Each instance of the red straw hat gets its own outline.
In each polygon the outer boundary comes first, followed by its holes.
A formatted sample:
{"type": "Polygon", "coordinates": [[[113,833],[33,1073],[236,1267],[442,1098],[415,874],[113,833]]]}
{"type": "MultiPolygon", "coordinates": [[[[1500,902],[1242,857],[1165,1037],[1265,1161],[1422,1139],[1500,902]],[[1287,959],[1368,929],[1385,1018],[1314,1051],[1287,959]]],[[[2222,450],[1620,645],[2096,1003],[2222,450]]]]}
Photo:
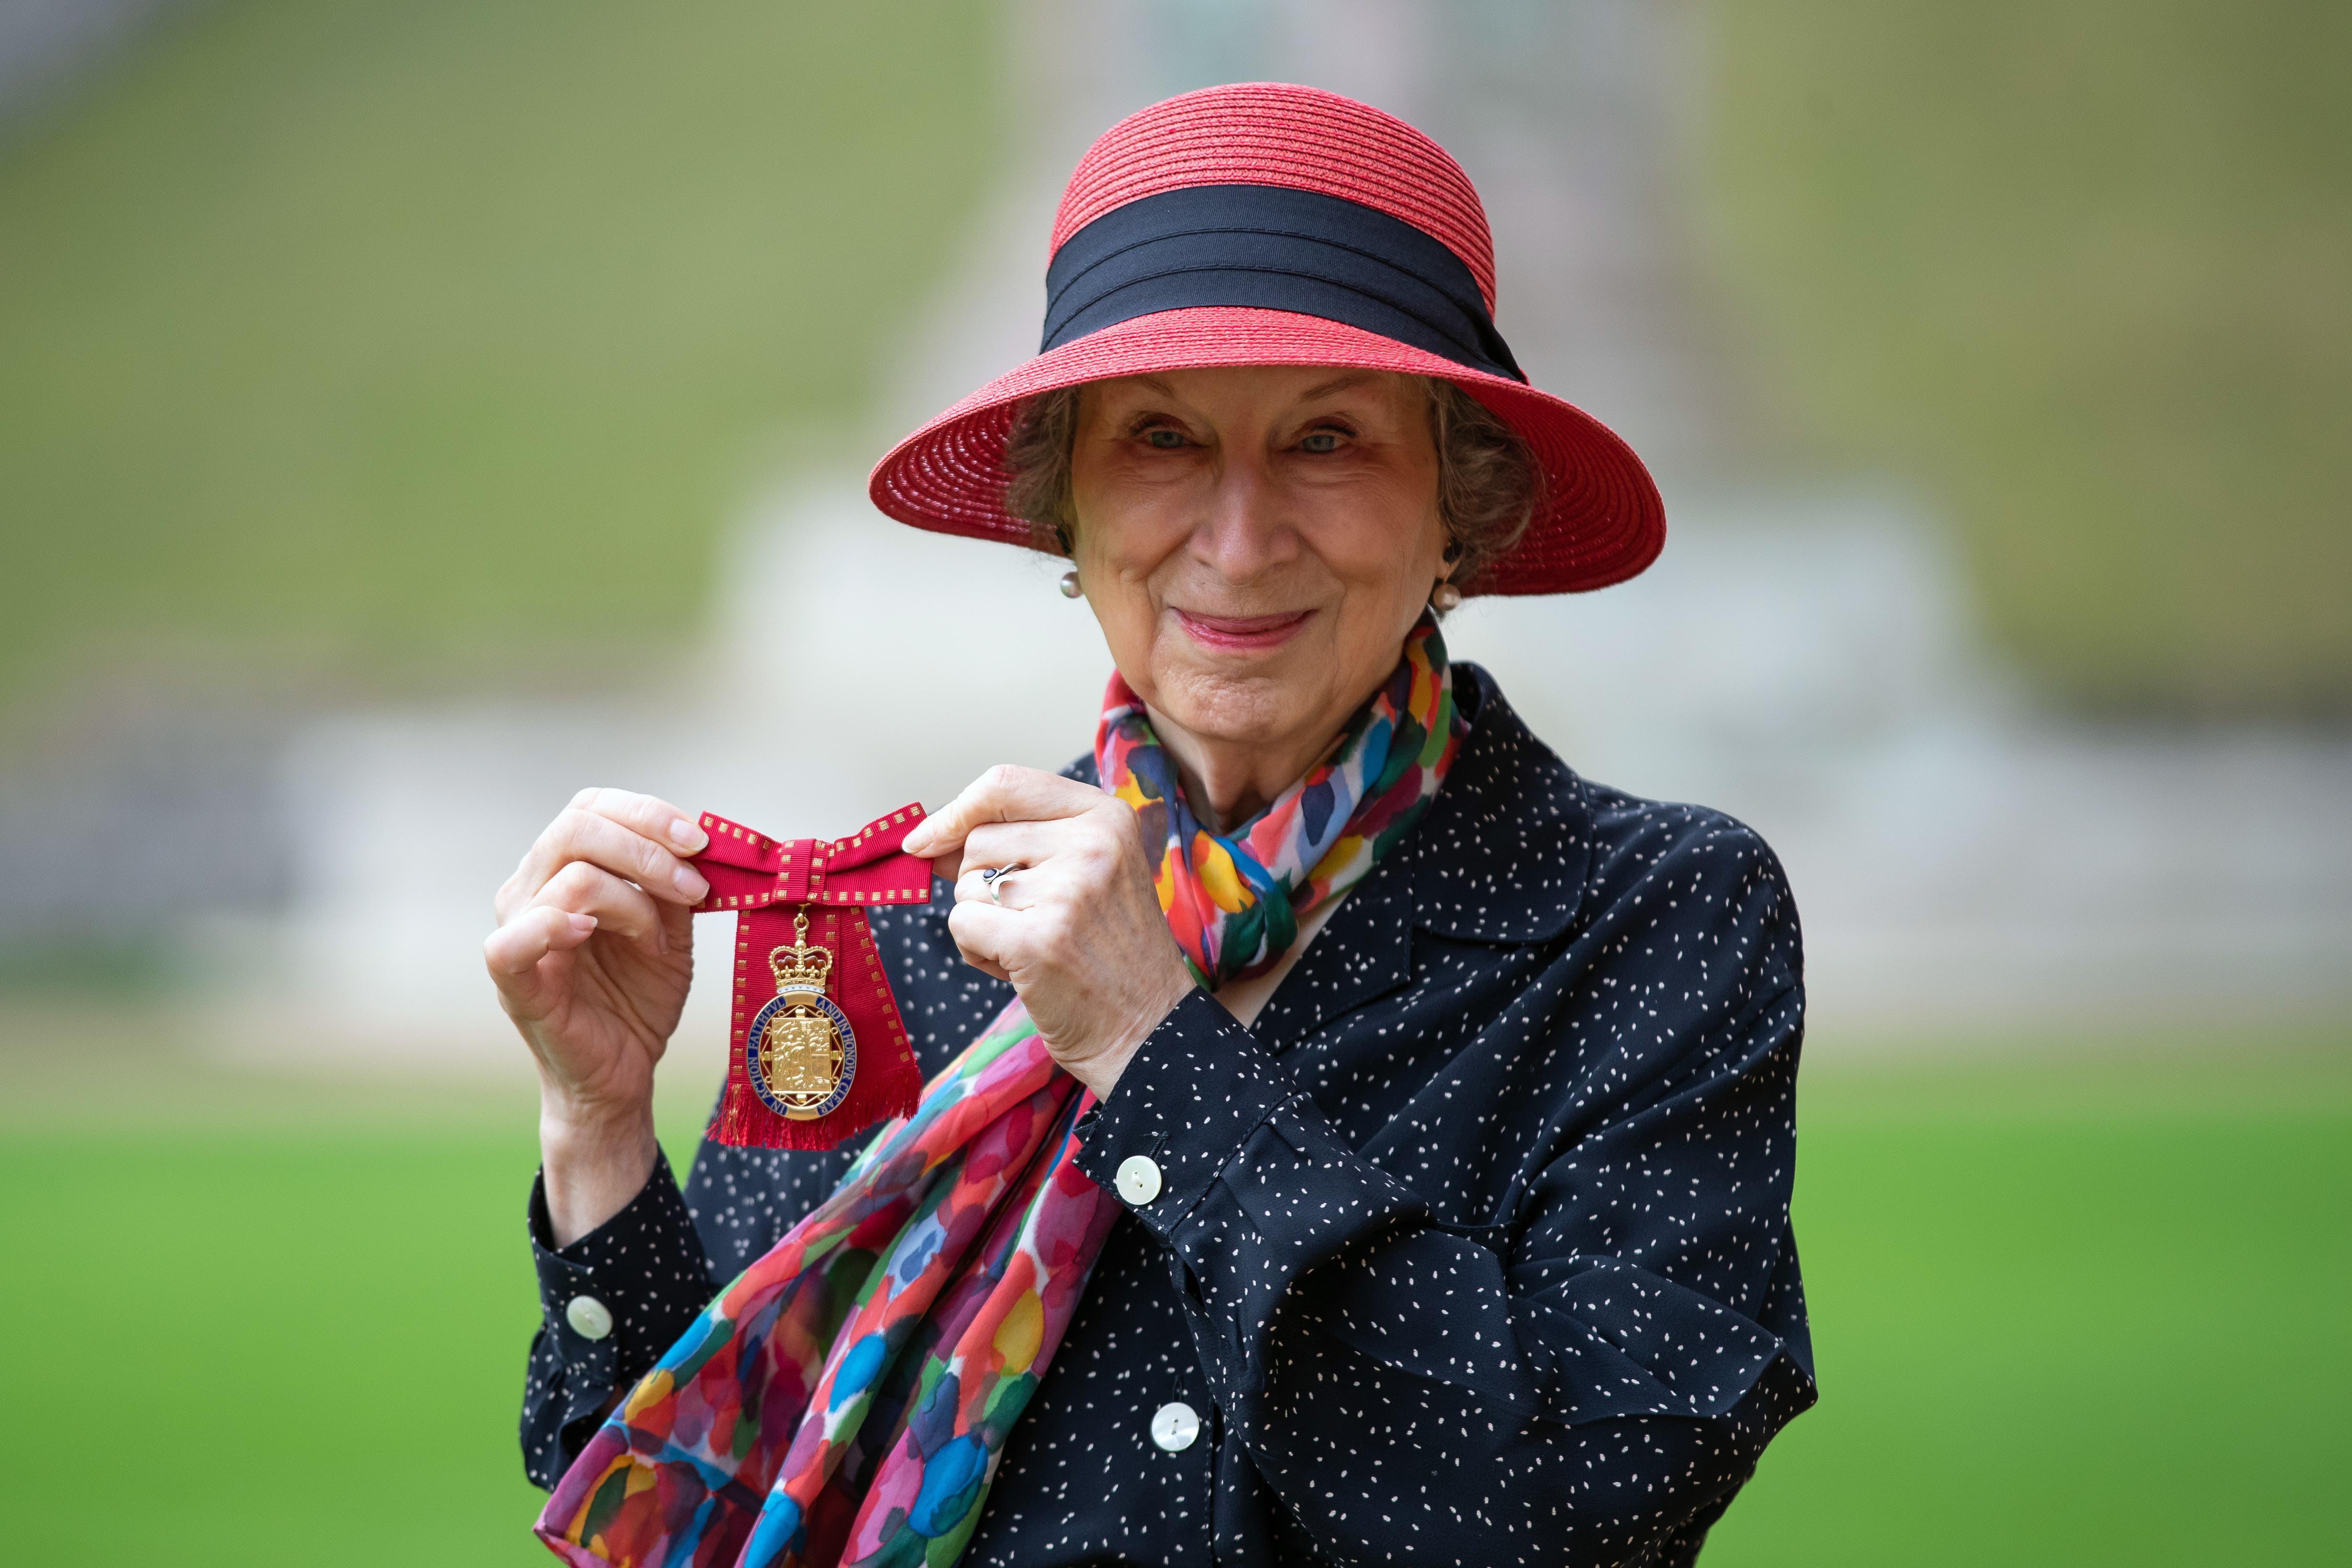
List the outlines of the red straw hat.
{"type": "Polygon", "coordinates": [[[1657,556],[1665,533],[1662,504],[1647,470],[1622,441],[1591,415],[1528,384],[1493,324],[1492,242],[1479,197],[1460,167],[1430,139],[1392,116],[1327,91],[1276,83],[1195,90],[1139,111],[1105,132],[1076,166],[1058,210],[1050,251],[1046,325],[1041,354],[977,391],[893,447],[872,472],[868,492],[883,513],[920,528],[1029,545],[1031,527],[1004,510],[1006,435],[1024,400],[1083,382],[1175,369],[1237,365],[1309,365],[1371,369],[1444,378],[1475,397],[1526,440],[1549,479],[1545,501],[1518,546],[1463,587],[1465,593],[1532,594],[1593,590],[1635,576],[1657,556]]]}

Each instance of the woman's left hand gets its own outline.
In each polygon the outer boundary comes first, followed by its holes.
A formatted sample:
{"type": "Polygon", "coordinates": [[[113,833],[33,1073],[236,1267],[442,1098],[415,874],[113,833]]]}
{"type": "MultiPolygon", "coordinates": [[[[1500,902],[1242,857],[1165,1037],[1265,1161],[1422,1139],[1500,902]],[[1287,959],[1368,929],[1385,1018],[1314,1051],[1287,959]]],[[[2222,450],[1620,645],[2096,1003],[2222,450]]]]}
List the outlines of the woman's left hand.
{"type": "Polygon", "coordinates": [[[1014,986],[1056,1061],[1099,1098],[1108,1096],[1139,1044],[1193,988],[1194,981],[1157,902],[1151,862],[1131,809],[1098,789],[1039,770],[999,765],[908,835],[905,852],[939,861],[957,889],[949,927],[966,962],[1014,986]],[[1004,865],[1020,867],[1003,877],[995,900],[980,872],[1004,865]]]}

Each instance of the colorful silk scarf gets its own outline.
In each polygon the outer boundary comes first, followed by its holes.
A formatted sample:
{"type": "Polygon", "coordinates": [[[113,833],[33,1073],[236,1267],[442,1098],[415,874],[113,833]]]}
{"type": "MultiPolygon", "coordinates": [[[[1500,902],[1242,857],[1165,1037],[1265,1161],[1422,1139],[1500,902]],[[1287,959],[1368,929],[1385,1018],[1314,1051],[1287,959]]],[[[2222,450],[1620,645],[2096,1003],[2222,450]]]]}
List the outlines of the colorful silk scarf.
{"type": "MultiPolygon", "coordinates": [[[[975,1529],[1007,1435],[1046,1371],[1119,1206],[1077,1170],[1073,1126],[1093,1099],[1055,1065],[1018,999],[926,1088],[913,1116],[885,1125],[824,1203],[721,1292],[610,1416],[559,1483],[534,1529],[567,1563],[646,1568],[950,1567],[975,1529]]],[[[1307,777],[1232,835],[1200,828],[1132,691],[1114,676],[1097,743],[1100,778],[1165,845],[1157,886],[1172,931],[1204,986],[1265,970],[1295,938],[1298,916],[1360,880],[1405,833],[1436,791],[1461,738],[1442,638],[1426,618],[1409,636],[1398,668],[1307,777]]]]}

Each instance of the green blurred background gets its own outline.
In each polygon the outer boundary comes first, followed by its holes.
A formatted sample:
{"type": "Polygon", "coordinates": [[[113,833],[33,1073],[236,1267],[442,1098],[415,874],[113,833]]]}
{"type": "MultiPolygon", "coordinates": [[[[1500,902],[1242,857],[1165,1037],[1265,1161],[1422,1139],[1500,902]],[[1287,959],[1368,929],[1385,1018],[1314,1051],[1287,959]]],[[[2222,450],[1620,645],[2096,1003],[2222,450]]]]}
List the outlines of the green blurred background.
{"type": "MultiPolygon", "coordinates": [[[[181,15],[0,143],[0,704],[19,709],[114,661],[293,657],[348,682],[463,681],[522,658],[552,675],[688,629],[703,606],[725,505],[762,476],[789,432],[861,429],[892,308],[918,297],[1003,148],[990,12],[974,5],[407,4],[226,0],[181,15]],[[533,601],[567,607],[558,625],[520,612],[533,601]]],[[[2042,688],[2070,703],[2140,713],[2352,714],[2352,9],[2318,3],[1712,0],[1702,215],[1778,460],[1888,466],[1927,486],[1957,525],[1994,629],[2042,688]]]]}
{"type": "Polygon", "coordinates": [[[230,676],[400,687],[579,674],[582,660],[618,666],[699,619],[728,505],[766,475],[789,434],[855,426],[866,410],[887,321],[929,281],[987,164],[996,111],[985,9],[961,5],[685,5],[223,2],[173,13],[100,75],[0,141],[0,507],[11,569],[0,577],[0,702],[18,710],[106,676],[197,658],[230,676]]]}
{"type": "MultiPolygon", "coordinates": [[[[865,460],[895,325],[936,285],[1012,131],[997,12],[951,5],[215,2],[176,6],[0,129],[0,759],[39,759],[108,692],[228,688],[299,707],[391,695],[585,691],[677,678],[676,646],[705,616],[730,514],[811,443],[865,460]]],[[[2339,726],[2352,710],[2352,10],[2284,0],[1954,5],[1708,0],[1693,212],[1769,467],[1853,466],[1902,475],[1948,517],[1997,643],[2052,713],[2339,726]]],[[[1709,1549],[1709,1563],[2308,1561],[2328,1555],[2352,1443],[2343,1302],[2352,1295],[2352,1031],[2326,1020],[1833,1051],[1807,1067],[1799,1213],[1825,1401],[1784,1436],[1709,1549]]],[[[0,989],[0,1329],[24,1351],[0,1470],[13,1552],[43,1563],[540,1562],[511,1428],[533,1306],[519,1210],[534,1158],[527,1088],[237,1069],[191,1056],[169,999],[58,988],[35,966],[0,989]]],[[[663,1110],[675,1156],[690,1150],[699,1089],[676,1089],[663,1110]]]]}
{"type": "Polygon", "coordinates": [[[1716,0],[1706,209],[1719,277],[1739,303],[1780,439],[1797,451],[1910,473],[1928,486],[1958,529],[1990,628],[2044,692],[2078,711],[2177,716],[2218,714],[2345,716],[2352,704],[2352,8],[2301,0],[1987,0],[1983,3],[1716,0]]]}

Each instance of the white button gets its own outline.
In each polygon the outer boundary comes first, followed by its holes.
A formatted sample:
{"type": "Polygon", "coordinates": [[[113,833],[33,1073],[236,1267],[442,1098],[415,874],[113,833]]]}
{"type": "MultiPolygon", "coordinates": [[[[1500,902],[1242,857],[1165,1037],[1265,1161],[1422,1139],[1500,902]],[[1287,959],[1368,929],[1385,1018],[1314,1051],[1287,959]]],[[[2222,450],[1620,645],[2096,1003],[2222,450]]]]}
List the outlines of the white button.
{"type": "Polygon", "coordinates": [[[1200,1420],[1194,1410],[1183,1402],[1172,1402],[1160,1407],[1152,1418],[1150,1428],[1153,1440],[1162,1450],[1171,1453],[1181,1452],[1190,1448],[1197,1439],[1200,1429],[1200,1420]]]}
{"type": "Polygon", "coordinates": [[[614,1326],[612,1315],[604,1304],[592,1296],[581,1295],[572,1299],[565,1308],[565,1320],[576,1333],[590,1341],[599,1341],[608,1336],[614,1326]]]}
{"type": "Polygon", "coordinates": [[[1124,1160],[1118,1168],[1115,1180],[1119,1196],[1130,1205],[1139,1207],[1151,1203],[1160,1193],[1162,1185],[1160,1168],[1151,1158],[1142,1155],[1132,1155],[1124,1160]]]}

